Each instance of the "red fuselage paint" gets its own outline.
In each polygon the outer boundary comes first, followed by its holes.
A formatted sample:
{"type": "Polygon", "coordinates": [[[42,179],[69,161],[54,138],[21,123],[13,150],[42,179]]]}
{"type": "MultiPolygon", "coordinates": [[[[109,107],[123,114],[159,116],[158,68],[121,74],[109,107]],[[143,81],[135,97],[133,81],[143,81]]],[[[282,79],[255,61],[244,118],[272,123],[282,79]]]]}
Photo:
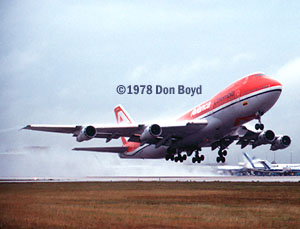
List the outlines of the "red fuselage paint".
{"type": "Polygon", "coordinates": [[[211,99],[192,109],[182,116],[176,120],[180,121],[189,120],[193,120],[202,116],[203,116],[209,112],[215,110],[223,105],[225,105],[237,99],[240,99],[252,93],[260,91],[269,88],[273,87],[282,86],[277,80],[272,79],[261,73],[255,73],[242,78],[233,83],[219,93],[211,99]]]}

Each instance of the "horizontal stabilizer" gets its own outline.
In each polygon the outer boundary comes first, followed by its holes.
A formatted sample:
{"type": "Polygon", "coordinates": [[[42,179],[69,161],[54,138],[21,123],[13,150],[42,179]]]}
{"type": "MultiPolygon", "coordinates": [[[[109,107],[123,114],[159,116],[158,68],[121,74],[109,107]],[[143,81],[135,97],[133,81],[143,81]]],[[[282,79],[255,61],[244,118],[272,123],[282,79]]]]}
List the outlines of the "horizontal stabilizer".
{"type": "Polygon", "coordinates": [[[80,151],[85,151],[102,152],[119,153],[123,153],[127,151],[128,149],[128,147],[84,147],[82,148],[74,148],[71,150],[80,151]]]}

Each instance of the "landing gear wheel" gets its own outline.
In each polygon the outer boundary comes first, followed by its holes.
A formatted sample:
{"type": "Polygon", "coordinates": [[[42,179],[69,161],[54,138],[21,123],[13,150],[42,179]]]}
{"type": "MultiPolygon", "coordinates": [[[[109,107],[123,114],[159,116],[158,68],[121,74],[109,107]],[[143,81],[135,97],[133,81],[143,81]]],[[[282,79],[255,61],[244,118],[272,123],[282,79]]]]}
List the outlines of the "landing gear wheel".
{"type": "Polygon", "coordinates": [[[219,149],[218,154],[221,158],[223,155],[223,154],[222,150],[220,150],[219,149]]]}
{"type": "Polygon", "coordinates": [[[264,128],[264,124],[260,124],[259,123],[255,124],[255,129],[258,130],[260,129],[261,130],[265,129],[264,128]]]}
{"type": "Polygon", "coordinates": [[[220,157],[227,156],[227,151],[225,150],[221,150],[221,148],[218,152],[218,154],[220,157]]]}
{"type": "Polygon", "coordinates": [[[205,158],[204,155],[201,155],[200,158],[201,161],[204,161],[205,158]]]}
{"type": "Polygon", "coordinates": [[[187,159],[187,155],[183,155],[182,159],[183,157],[183,160],[185,160],[187,159]]]}
{"type": "Polygon", "coordinates": [[[223,157],[217,157],[216,159],[217,163],[221,163],[219,162],[225,163],[226,160],[225,157],[221,156],[223,157]]]}
{"type": "Polygon", "coordinates": [[[196,158],[194,156],[192,159],[192,163],[195,163],[196,162],[196,158]]]}
{"type": "Polygon", "coordinates": [[[222,157],[221,159],[222,163],[225,163],[226,160],[225,157],[222,157]]]}
{"type": "Polygon", "coordinates": [[[180,158],[176,157],[174,158],[175,162],[178,162],[178,159],[180,158]]]}

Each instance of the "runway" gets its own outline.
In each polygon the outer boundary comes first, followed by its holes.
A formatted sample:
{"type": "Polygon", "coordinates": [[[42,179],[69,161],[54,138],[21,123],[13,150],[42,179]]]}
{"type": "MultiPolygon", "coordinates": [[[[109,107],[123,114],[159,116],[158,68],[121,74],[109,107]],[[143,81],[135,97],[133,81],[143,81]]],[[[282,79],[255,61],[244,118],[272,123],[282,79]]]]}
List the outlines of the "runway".
{"type": "Polygon", "coordinates": [[[81,177],[75,178],[67,177],[4,177],[0,178],[0,183],[10,183],[42,182],[300,182],[300,176],[89,176],[87,177],[81,177]]]}

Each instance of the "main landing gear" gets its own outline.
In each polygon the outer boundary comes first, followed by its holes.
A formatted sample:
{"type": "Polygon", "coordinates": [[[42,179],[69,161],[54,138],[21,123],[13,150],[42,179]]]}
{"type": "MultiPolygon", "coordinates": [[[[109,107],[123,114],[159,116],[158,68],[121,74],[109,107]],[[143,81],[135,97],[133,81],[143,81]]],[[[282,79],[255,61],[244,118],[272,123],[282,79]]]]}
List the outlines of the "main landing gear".
{"type": "Polygon", "coordinates": [[[202,160],[203,162],[205,158],[204,155],[199,156],[199,151],[197,150],[195,151],[195,155],[192,159],[193,164],[194,163],[199,162],[197,163],[201,163],[202,160]]]}
{"type": "Polygon", "coordinates": [[[172,154],[167,154],[165,158],[167,161],[169,160],[177,162],[181,162],[181,163],[185,160],[187,159],[187,155],[186,154],[182,155],[181,156],[181,152],[180,154],[179,152],[177,156],[175,156],[172,154]]]}
{"type": "Polygon", "coordinates": [[[216,159],[217,163],[221,163],[219,162],[225,163],[226,160],[225,157],[227,155],[227,151],[222,149],[221,148],[218,152],[218,156],[219,155],[216,159]]]}
{"type": "MultiPolygon", "coordinates": [[[[169,148],[167,153],[165,157],[165,158],[167,161],[169,160],[177,162],[181,162],[181,163],[186,160],[188,156],[191,156],[192,152],[193,151],[188,151],[187,154],[180,154],[183,153],[175,149],[171,148],[169,148]]],[[[201,163],[202,160],[203,162],[205,158],[204,155],[199,156],[199,151],[197,150],[195,151],[195,155],[192,159],[193,164],[194,163],[199,162],[197,163],[201,163]]]]}
{"type": "Polygon", "coordinates": [[[168,162],[168,160],[174,161],[174,156],[175,155],[171,154],[168,153],[165,158],[168,162]]]}
{"type": "Polygon", "coordinates": [[[175,163],[176,162],[180,161],[182,164],[183,161],[187,159],[187,155],[185,153],[183,156],[179,153],[174,159],[175,163]]]}
{"type": "Polygon", "coordinates": [[[177,156],[175,156],[176,152],[176,149],[170,149],[172,148],[168,149],[168,152],[165,158],[168,161],[169,160],[177,162],[181,162],[181,163],[185,160],[187,159],[187,155],[186,154],[182,155],[181,156],[181,152],[177,153],[177,156]]]}

